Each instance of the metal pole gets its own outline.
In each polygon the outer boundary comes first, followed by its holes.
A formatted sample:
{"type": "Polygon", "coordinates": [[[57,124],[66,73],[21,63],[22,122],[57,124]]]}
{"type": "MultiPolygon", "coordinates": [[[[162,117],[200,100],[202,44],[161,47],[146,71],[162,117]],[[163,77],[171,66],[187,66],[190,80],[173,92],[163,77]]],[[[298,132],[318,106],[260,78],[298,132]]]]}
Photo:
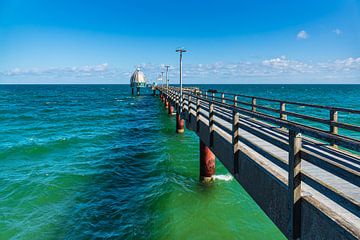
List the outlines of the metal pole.
{"type": "Polygon", "coordinates": [[[179,110],[180,114],[182,112],[183,102],[182,84],[182,53],[187,51],[184,49],[180,48],[175,51],[180,53],[180,112],[179,110]]]}
{"type": "Polygon", "coordinates": [[[163,88],[164,86],[164,79],[163,78],[164,72],[161,72],[162,86],[163,88]]]}
{"type": "Polygon", "coordinates": [[[168,95],[168,87],[169,83],[168,76],[168,70],[170,66],[169,65],[165,65],[166,71],[166,87],[167,89],[166,90],[168,95]]]}

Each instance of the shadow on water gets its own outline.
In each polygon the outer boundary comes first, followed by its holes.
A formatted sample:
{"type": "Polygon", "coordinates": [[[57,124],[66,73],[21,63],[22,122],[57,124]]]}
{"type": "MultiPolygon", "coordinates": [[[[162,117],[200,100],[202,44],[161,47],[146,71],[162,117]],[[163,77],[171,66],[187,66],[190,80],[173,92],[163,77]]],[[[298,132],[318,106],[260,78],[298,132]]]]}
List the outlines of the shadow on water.
{"type": "Polygon", "coordinates": [[[161,193],[158,188],[164,181],[161,172],[157,172],[157,165],[166,159],[164,137],[162,137],[162,124],[158,119],[157,104],[152,102],[148,95],[134,97],[134,104],[130,104],[132,113],[125,127],[112,136],[111,141],[104,145],[111,145],[102,154],[102,164],[97,166],[98,170],[87,184],[79,188],[69,214],[72,218],[63,218],[62,226],[69,226],[68,231],[64,234],[62,229],[54,234],[58,236],[64,235],[65,238],[76,239],[114,238],[119,239],[147,239],[149,233],[148,224],[152,216],[150,205],[156,200],[161,193]],[[153,111],[148,107],[155,104],[153,111]]]}

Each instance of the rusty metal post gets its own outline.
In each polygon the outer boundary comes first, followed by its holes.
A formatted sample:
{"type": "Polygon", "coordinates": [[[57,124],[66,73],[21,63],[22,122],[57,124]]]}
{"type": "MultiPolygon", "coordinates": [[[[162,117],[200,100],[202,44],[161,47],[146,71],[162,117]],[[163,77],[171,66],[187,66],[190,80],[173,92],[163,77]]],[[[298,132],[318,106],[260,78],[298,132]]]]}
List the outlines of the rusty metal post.
{"type": "Polygon", "coordinates": [[[179,133],[184,133],[184,121],[185,120],[181,119],[180,113],[181,115],[179,108],[180,110],[180,105],[178,109],[177,108],[176,117],[176,132],[179,133]]]}
{"type": "Polygon", "coordinates": [[[200,141],[200,181],[204,183],[210,182],[213,181],[215,173],[215,156],[208,146],[201,140],[200,141]]]}
{"type": "Polygon", "coordinates": [[[169,99],[167,95],[166,94],[165,99],[164,105],[167,110],[169,106],[169,99]]]}
{"type": "Polygon", "coordinates": [[[174,111],[174,107],[172,103],[171,102],[170,100],[168,108],[168,113],[169,115],[173,115],[174,111]]]}

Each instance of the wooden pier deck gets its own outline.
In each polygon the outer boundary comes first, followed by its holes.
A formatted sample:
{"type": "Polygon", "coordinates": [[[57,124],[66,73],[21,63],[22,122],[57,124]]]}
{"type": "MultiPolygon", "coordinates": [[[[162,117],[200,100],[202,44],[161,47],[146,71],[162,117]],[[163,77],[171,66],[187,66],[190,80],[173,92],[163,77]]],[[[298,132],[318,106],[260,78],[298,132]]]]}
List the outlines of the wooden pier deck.
{"type": "Polygon", "coordinates": [[[360,110],[324,106],[225,93],[220,93],[215,91],[207,92],[191,89],[183,89],[183,100],[181,105],[179,89],[172,87],[168,89],[158,86],[157,90],[168,98],[178,112],[182,109],[182,118],[185,119],[187,128],[196,132],[200,139],[204,142],[277,226],[290,239],[360,239],[360,140],[339,133],[339,128],[355,132],[360,132],[360,126],[340,122],[337,113],[360,114],[360,110]],[[289,106],[296,106],[316,109],[329,112],[329,120],[285,109],[289,106]],[[272,107],[256,104],[257,100],[278,104],[279,108],[272,107]],[[305,124],[290,117],[314,122],[316,124],[305,124]],[[247,102],[239,98],[251,100],[247,102]],[[322,126],[328,127],[326,131],[322,126]]]}

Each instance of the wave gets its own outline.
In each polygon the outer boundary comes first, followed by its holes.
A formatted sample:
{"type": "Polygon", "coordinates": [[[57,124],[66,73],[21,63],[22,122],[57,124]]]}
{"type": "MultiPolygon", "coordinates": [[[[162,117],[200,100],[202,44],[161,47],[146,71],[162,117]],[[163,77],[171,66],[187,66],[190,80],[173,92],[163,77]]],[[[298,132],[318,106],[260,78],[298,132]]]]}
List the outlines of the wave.
{"type": "Polygon", "coordinates": [[[216,180],[228,181],[232,181],[233,180],[233,176],[230,174],[224,174],[222,175],[215,175],[214,178],[216,180]]]}

